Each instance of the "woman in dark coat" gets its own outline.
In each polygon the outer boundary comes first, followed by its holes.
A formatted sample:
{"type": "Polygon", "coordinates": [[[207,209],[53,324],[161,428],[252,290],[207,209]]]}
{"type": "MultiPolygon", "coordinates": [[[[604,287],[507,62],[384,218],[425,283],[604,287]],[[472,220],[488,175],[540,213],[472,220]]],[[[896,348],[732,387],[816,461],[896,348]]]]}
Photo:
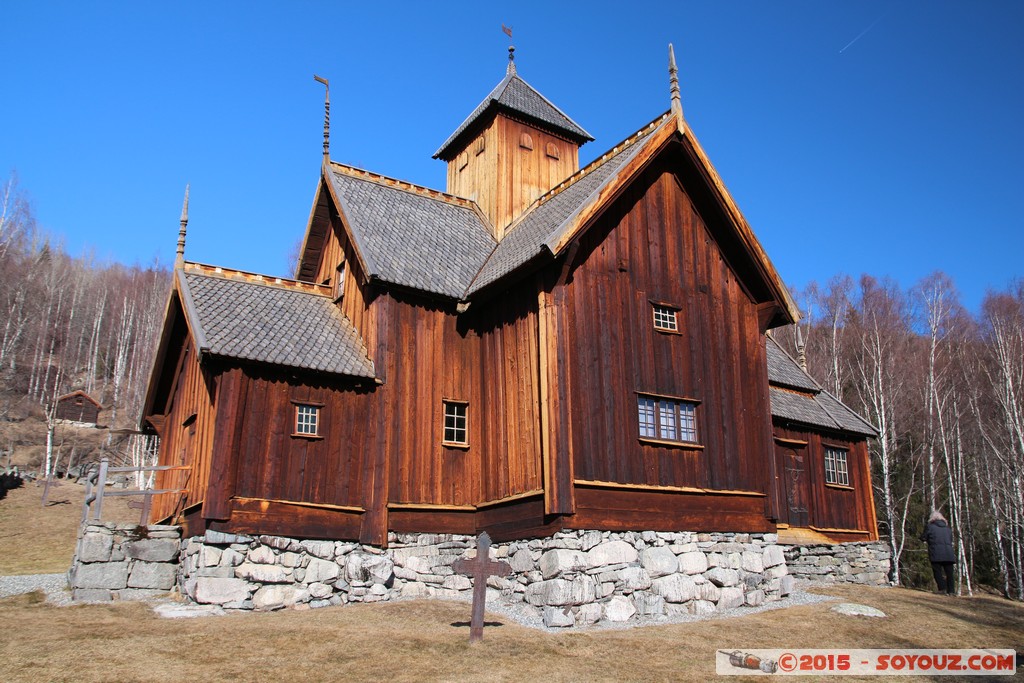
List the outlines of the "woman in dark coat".
{"type": "Polygon", "coordinates": [[[937,511],[933,511],[929,518],[928,524],[922,538],[927,544],[929,558],[939,594],[944,592],[948,595],[955,595],[956,589],[953,577],[953,568],[956,558],[953,542],[952,531],[942,514],[937,511]]]}

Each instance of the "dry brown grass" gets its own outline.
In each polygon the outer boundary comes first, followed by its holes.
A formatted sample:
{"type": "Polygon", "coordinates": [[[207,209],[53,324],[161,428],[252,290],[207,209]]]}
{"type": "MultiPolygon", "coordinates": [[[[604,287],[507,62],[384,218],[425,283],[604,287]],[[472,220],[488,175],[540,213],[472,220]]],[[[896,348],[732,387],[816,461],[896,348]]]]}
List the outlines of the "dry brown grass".
{"type": "MultiPolygon", "coordinates": [[[[60,486],[51,488],[47,507],[41,505],[43,489],[34,483],[27,483],[24,487],[10,491],[0,503],[0,575],[9,575],[64,572],[69,568],[74,552],[84,496],[84,486],[68,481],[60,481],[60,486]]],[[[104,500],[103,521],[139,521],[139,512],[127,507],[128,497],[111,497],[104,500]]]]}
{"type": "Polygon", "coordinates": [[[187,620],[167,620],[156,617],[147,605],[128,603],[57,608],[42,603],[38,594],[0,600],[0,623],[8,625],[0,636],[0,649],[7,681],[158,681],[171,680],[242,681],[313,680],[380,681],[662,681],[705,680],[714,676],[714,651],[718,648],[856,648],[995,647],[1020,649],[1024,638],[1024,606],[993,597],[951,599],[903,589],[840,587],[825,592],[887,611],[888,619],[841,616],[830,611],[828,603],[753,614],[747,617],[625,630],[550,634],[528,629],[491,614],[487,621],[502,624],[487,628],[484,644],[470,647],[467,642],[468,604],[423,601],[349,606],[301,612],[251,613],[187,620]]]}

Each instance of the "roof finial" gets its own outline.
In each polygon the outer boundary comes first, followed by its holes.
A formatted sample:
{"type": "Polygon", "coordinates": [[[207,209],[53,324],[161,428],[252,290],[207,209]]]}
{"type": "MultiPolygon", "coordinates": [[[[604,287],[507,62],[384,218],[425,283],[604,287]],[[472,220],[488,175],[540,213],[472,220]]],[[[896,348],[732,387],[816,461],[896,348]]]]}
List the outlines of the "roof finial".
{"type": "Polygon", "coordinates": [[[189,183],[186,187],[183,206],[180,221],[180,227],[177,245],[175,266],[176,270],[184,267],[184,253],[186,237],[186,231],[188,220],[189,188],[189,183]]]}
{"type": "Polygon", "coordinates": [[[804,341],[802,335],[800,325],[797,324],[796,334],[797,360],[800,367],[805,373],[808,371],[807,365],[807,360],[804,341]]]}
{"type": "Polygon", "coordinates": [[[669,65],[670,85],[671,107],[672,112],[682,118],[682,110],[678,77],[678,71],[675,58],[673,45],[669,43],[669,65]]]}
{"type": "MultiPolygon", "coordinates": [[[[516,68],[514,62],[514,57],[515,47],[510,44],[508,49],[509,55],[509,63],[507,67],[507,75],[516,75],[516,68]]],[[[502,24],[502,30],[509,38],[511,43],[513,28],[502,24]]]]}
{"type": "Polygon", "coordinates": [[[314,79],[319,82],[325,85],[325,113],[323,134],[324,138],[323,145],[323,152],[324,164],[329,163],[329,137],[330,115],[329,84],[327,79],[314,74],[314,79]]]}

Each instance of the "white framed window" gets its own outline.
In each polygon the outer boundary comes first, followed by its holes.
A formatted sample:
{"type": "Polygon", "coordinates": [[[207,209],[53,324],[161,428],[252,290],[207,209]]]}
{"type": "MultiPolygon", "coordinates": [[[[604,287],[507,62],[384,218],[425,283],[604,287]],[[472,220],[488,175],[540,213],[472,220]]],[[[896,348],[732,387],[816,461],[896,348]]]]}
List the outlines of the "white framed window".
{"type": "Polygon", "coordinates": [[[671,332],[679,332],[678,319],[678,309],[665,304],[653,303],[653,323],[656,330],[671,332]]]}
{"type": "Polygon", "coordinates": [[[443,442],[449,445],[468,446],[468,403],[461,401],[444,400],[443,405],[443,442]]]}
{"type": "Polygon", "coordinates": [[[638,398],[638,415],[639,435],[643,439],[684,443],[698,443],[696,419],[697,402],[683,399],[677,399],[641,394],[638,398]]]}
{"type": "Polygon", "coordinates": [[[320,406],[304,404],[296,404],[295,409],[295,434],[305,436],[319,436],[320,406]]]}
{"type": "Polygon", "coordinates": [[[850,486],[849,482],[847,450],[826,445],[824,458],[825,468],[825,483],[842,486],[850,486]]]}

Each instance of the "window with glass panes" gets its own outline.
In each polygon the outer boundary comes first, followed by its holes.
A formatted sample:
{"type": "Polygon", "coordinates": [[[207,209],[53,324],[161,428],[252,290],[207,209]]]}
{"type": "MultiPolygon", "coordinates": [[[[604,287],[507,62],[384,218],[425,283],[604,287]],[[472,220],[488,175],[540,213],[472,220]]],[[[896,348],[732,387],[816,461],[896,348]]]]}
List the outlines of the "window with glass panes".
{"type": "Polygon", "coordinates": [[[645,438],[686,443],[697,443],[696,412],[696,403],[682,400],[670,399],[654,396],[639,395],[638,400],[638,420],[640,437],[645,438]]]}
{"type": "Polygon", "coordinates": [[[657,304],[653,304],[653,322],[656,329],[668,331],[678,331],[677,310],[669,306],[657,304]]]}
{"type": "Polygon", "coordinates": [[[847,451],[843,449],[832,447],[825,447],[825,483],[838,485],[849,486],[849,479],[847,457],[847,451]]]}
{"type": "Polygon", "coordinates": [[[295,433],[301,435],[318,436],[319,410],[318,406],[300,404],[296,406],[296,422],[295,433]]]}
{"type": "Polygon", "coordinates": [[[468,444],[467,414],[468,404],[462,402],[444,401],[444,442],[463,445],[468,444]]]}

